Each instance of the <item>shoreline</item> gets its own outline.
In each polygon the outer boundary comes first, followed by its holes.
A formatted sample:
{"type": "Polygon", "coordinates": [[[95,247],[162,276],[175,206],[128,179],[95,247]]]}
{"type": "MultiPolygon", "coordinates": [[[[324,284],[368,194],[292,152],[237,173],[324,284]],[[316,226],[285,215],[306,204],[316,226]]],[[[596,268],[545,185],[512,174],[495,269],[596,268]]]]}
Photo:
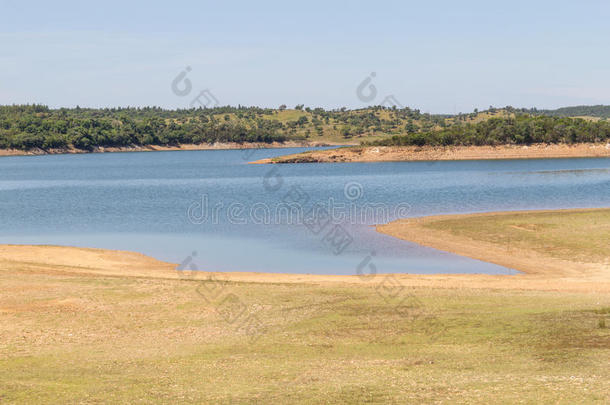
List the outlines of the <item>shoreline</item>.
{"type": "Polygon", "coordinates": [[[529,249],[507,246],[478,239],[472,239],[465,236],[458,236],[449,231],[430,228],[428,225],[444,221],[484,218],[489,217],[499,218],[518,215],[565,214],[576,213],[592,213],[610,210],[607,208],[578,208],[574,209],[508,211],[467,214],[441,215],[401,219],[385,224],[376,226],[376,231],[390,236],[436,249],[518,270],[525,276],[530,278],[547,281],[560,279],[569,280],[587,280],[610,284],[610,267],[608,263],[582,262],[558,258],[529,249]]]}
{"type": "MultiPolygon", "coordinates": [[[[610,267],[606,264],[585,263],[559,259],[530,250],[503,246],[484,241],[455,236],[448,232],[427,228],[425,225],[441,220],[499,217],[518,214],[535,214],[588,213],[608,208],[583,209],[490,212],[486,213],[433,216],[403,219],[375,227],[378,232],[425,246],[518,270],[518,274],[506,275],[470,274],[441,274],[394,273],[390,276],[406,287],[426,287],[448,289],[492,289],[591,292],[610,293],[610,267]]],[[[95,277],[129,277],[163,279],[181,279],[187,281],[200,281],[212,278],[234,282],[334,285],[341,284],[373,286],[387,278],[391,274],[381,274],[370,276],[346,275],[321,275],[286,273],[235,272],[218,272],[205,270],[193,272],[176,270],[177,264],[164,262],[140,253],[126,251],[43,245],[0,245],[0,271],[15,268],[34,273],[65,275],[87,275],[95,277]]]]}
{"type": "Polygon", "coordinates": [[[7,149],[0,149],[0,157],[15,156],[31,156],[52,155],[75,154],[106,153],[141,152],[174,151],[218,150],[253,149],[278,149],[304,147],[346,146],[352,146],[354,145],[336,144],[321,142],[312,142],[288,141],[281,143],[277,142],[269,143],[245,143],[241,144],[232,142],[208,144],[183,144],[172,146],[163,146],[155,145],[116,147],[96,147],[91,150],[86,150],[74,148],[44,149],[37,148],[29,150],[7,149]]]}
{"type": "Polygon", "coordinates": [[[428,146],[368,146],[346,147],[322,151],[311,151],[274,158],[262,159],[250,163],[254,164],[313,163],[383,162],[418,161],[486,160],[521,159],[589,158],[594,157],[604,158],[610,157],[610,143],[583,143],[581,144],[537,144],[527,145],[473,146],[448,146],[444,147],[428,146]]]}
{"type": "Polygon", "coordinates": [[[470,398],[483,403],[507,402],[594,403],[608,398],[608,354],[610,334],[610,284],[579,280],[545,280],[530,276],[443,276],[379,275],[364,280],[356,276],[325,276],[218,273],[178,274],[172,265],[136,253],[65,247],[0,245],[0,325],[2,369],[0,396],[10,403],[184,403],[277,403],[279,398],[288,398],[294,403],[428,403],[438,398],[448,403],[470,398]]]}

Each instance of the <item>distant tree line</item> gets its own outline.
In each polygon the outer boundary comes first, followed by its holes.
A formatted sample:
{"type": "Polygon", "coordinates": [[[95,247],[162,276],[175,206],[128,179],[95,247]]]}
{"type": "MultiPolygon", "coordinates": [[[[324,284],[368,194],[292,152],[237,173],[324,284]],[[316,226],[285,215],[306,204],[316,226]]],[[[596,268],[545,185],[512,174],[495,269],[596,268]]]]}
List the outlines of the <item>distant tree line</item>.
{"type": "Polygon", "coordinates": [[[564,117],[581,117],[586,116],[591,117],[606,118],[604,119],[610,118],[610,106],[600,105],[594,106],[581,106],[565,107],[553,110],[539,110],[537,109],[525,110],[529,113],[535,115],[542,115],[564,117]]]}
{"type": "Polygon", "coordinates": [[[512,144],[525,145],[535,143],[564,143],[601,142],[610,141],[610,123],[603,121],[596,122],[584,119],[541,116],[533,116],[525,114],[518,114],[512,117],[499,118],[495,117],[477,123],[459,124],[436,131],[413,133],[367,143],[371,145],[388,146],[420,146],[427,145],[438,146],[461,145],[489,145],[512,144]]]}
{"type": "Polygon", "coordinates": [[[422,114],[419,110],[407,108],[398,109],[378,106],[355,110],[311,108],[300,104],[295,107],[293,115],[284,104],[277,109],[242,106],[169,110],[156,107],[135,108],[131,107],[94,109],[90,108],[69,108],[51,109],[43,105],[24,105],[0,106],[0,149],[10,148],[23,150],[36,149],[62,149],[72,147],[89,151],[96,147],[109,147],[192,144],[227,142],[246,143],[253,142],[266,143],[308,139],[314,135],[323,136],[339,135],[347,139],[362,135],[384,136],[432,129],[438,126],[445,126],[445,118],[449,116],[422,114]]]}
{"type": "Polygon", "coordinates": [[[215,109],[213,115],[207,110],[165,110],[153,107],[142,108],[90,109],[73,108],[52,110],[43,105],[21,105],[19,106],[0,106],[0,148],[11,148],[25,150],[36,148],[42,149],[75,147],[79,149],[88,150],[98,146],[107,147],[115,147],[139,145],[172,145],[192,143],[239,142],[282,142],[286,140],[285,136],[277,133],[279,123],[269,120],[258,120],[252,125],[246,125],[237,120],[219,120],[215,114],[228,113],[235,113],[256,115],[265,113],[265,109],[222,107],[215,109]]]}
{"type": "MultiPolygon", "coordinates": [[[[559,143],[592,142],[608,140],[608,122],[566,118],[546,115],[537,110],[516,109],[510,106],[500,109],[490,108],[482,118],[477,110],[470,114],[446,115],[423,113],[417,109],[376,106],[352,110],[344,108],[329,110],[306,107],[300,103],[294,110],[286,110],[285,104],[276,109],[243,106],[169,110],[156,107],[133,108],[69,108],[51,109],[43,105],[24,105],[0,106],[0,149],[57,149],[74,148],[90,150],[96,147],[110,147],[193,144],[226,142],[245,143],[261,143],[284,142],[288,140],[305,140],[317,135],[319,140],[364,137],[383,138],[372,143],[379,145],[464,145],[525,144],[537,142],[559,143]]],[[[588,107],[571,107],[574,113],[603,113],[603,106],[588,107]]]]}

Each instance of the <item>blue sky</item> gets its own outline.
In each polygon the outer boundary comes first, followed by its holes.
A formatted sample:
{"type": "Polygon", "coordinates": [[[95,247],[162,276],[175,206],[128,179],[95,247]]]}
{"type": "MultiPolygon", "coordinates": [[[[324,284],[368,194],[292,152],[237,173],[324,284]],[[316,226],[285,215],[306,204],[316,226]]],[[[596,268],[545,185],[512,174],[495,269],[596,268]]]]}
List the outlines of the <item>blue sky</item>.
{"type": "Polygon", "coordinates": [[[234,2],[204,1],[107,1],[101,2],[0,0],[0,104],[43,103],[52,106],[136,106],[151,105],[186,108],[200,90],[209,89],[222,105],[254,105],[276,107],[280,104],[354,108],[381,102],[385,96],[394,95],[401,104],[434,113],[468,112],[491,105],[546,108],[582,104],[610,104],[610,56],[607,45],[610,38],[610,3],[606,1],[441,1],[351,2],[308,1],[295,3],[284,1],[234,2]],[[188,66],[192,68],[187,76],[194,90],[185,97],[171,92],[171,81],[188,66]],[[373,72],[377,73],[371,83],[377,90],[377,97],[368,103],[357,98],[356,87],[373,72]]]}

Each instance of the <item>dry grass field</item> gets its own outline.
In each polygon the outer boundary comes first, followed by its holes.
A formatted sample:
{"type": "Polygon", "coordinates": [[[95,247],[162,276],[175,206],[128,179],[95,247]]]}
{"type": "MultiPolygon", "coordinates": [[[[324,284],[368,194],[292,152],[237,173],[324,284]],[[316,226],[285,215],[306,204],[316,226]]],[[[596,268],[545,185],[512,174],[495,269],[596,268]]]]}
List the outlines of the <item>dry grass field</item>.
{"type": "MultiPolygon", "coordinates": [[[[610,298],[607,268],[599,267],[598,273],[565,271],[550,268],[511,276],[455,275],[451,276],[383,275],[361,279],[357,277],[255,274],[181,273],[168,264],[136,254],[88,249],[49,247],[0,246],[0,403],[208,403],[231,404],[278,403],[326,404],[331,403],[609,403],[610,395],[610,298]]],[[[418,224],[431,232],[449,233],[464,240],[482,240],[529,255],[529,251],[567,262],[587,257],[600,266],[609,259],[606,251],[609,210],[468,218],[418,224]]]]}

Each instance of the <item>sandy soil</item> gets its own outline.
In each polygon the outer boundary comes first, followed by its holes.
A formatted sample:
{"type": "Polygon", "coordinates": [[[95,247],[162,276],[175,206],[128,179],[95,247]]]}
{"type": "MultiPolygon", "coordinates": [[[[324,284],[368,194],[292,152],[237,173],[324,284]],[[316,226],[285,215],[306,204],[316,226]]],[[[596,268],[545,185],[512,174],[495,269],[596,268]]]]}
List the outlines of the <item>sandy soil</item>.
{"type": "Polygon", "coordinates": [[[415,146],[361,147],[342,148],[330,150],[306,152],[301,154],[289,155],[273,159],[264,159],[252,163],[262,164],[271,163],[363,162],[402,161],[454,160],[505,159],[558,158],[591,157],[610,157],[610,144],[577,144],[573,145],[559,144],[536,144],[528,146],[505,145],[501,146],[487,146],[419,147],[415,146]]]}
{"type": "Polygon", "coordinates": [[[14,149],[0,149],[0,156],[44,155],[47,154],[72,154],[95,153],[120,152],[166,151],[201,150],[249,149],[264,148],[282,148],[305,147],[328,146],[336,146],[331,144],[322,142],[304,142],[289,141],[282,143],[275,142],[273,143],[226,143],[204,144],[183,144],[176,146],[158,146],[154,145],[142,146],[116,147],[97,147],[90,151],[72,148],[62,149],[34,149],[26,151],[14,149]]]}
{"type": "Polygon", "coordinates": [[[467,241],[448,238],[445,234],[435,235],[426,230],[426,237],[418,226],[423,222],[400,222],[378,227],[381,232],[429,246],[493,262],[521,270],[522,274],[512,275],[442,274],[428,275],[406,274],[367,276],[369,277],[296,274],[253,273],[241,272],[181,272],[176,270],[176,264],[162,262],[138,253],[97,249],[50,246],[0,245],[0,272],[17,269],[35,274],[87,274],[94,276],[138,277],[176,279],[181,278],[204,279],[211,277],[231,281],[263,283],[302,283],[325,284],[343,283],[369,285],[374,282],[396,282],[405,287],[464,288],[480,288],[503,289],[588,292],[610,292],[610,269],[568,262],[548,262],[548,258],[535,256],[528,252],[501,251],[485,245],[470,246],[467,241]]]}

